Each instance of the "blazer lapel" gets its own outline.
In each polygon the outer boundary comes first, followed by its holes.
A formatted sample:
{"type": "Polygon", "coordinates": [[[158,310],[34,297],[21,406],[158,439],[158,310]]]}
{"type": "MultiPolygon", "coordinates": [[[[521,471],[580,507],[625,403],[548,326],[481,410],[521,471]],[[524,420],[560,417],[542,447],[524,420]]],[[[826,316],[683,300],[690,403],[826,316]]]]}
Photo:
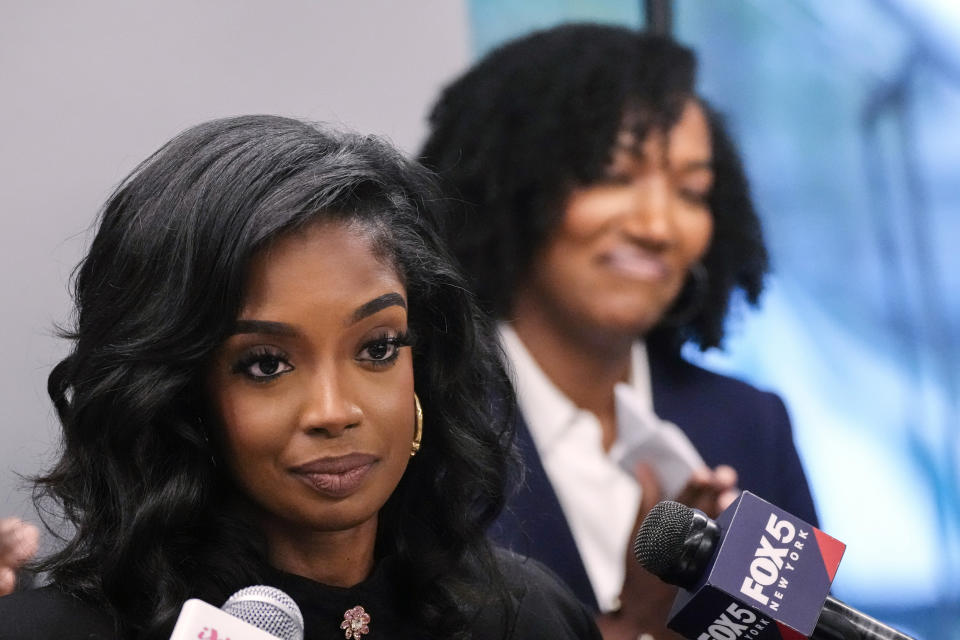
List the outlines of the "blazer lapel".
{"type": "Polygon", "coordinates": [[[522,482],[512,488],[505,510],[491,528],[489,535],[497,543],[543,563],[556,573],[582,602],[596,611],[598,607],[595,596],[572,534],[557,497],[542,465],[534,443],[522,415],[517,411],[515,444],[523,464],[522,482]]]}

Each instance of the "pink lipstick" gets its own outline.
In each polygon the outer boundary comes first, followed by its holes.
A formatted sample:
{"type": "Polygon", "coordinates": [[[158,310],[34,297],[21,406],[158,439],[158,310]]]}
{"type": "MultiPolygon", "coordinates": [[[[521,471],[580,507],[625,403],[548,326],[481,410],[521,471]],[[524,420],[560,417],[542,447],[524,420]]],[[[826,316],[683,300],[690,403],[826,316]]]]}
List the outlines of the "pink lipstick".
{"type": "Polygon", "coordinates": [[[330,498],[343,498],[355,492],[363,483],[371,470],[378,460],[375,456],[368,454],[352,453],[344,456],[321,458],[290,469],[305,483],[319,493],[330,498]]]}
{"type": "Polygon", "coordinates": [[[665,262],[658,254],[633,245],[621,245],[605,253],[601,258],[601,263],[622,276],[637,280],[650,281],[662,281],[668,277],[669,271],[665,262]]]}

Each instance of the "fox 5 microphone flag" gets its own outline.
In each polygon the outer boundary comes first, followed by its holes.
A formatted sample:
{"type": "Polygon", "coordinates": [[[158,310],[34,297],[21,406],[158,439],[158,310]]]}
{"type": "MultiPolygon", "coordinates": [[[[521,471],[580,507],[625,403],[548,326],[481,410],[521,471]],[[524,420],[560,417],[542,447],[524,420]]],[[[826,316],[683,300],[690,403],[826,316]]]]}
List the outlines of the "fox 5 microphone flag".
{"type": "Polygon", "coordinates": [[[745,490],[717,519],[721,534],[715,552],[697,583],[689,589],[681,589],[669,616],[668,626],[686,637],[702,640],[731,640],[738,638],[765,640],[797,640],[809,638],[815,627],[845,549],[844,544],[802,520],[745,490]]]}

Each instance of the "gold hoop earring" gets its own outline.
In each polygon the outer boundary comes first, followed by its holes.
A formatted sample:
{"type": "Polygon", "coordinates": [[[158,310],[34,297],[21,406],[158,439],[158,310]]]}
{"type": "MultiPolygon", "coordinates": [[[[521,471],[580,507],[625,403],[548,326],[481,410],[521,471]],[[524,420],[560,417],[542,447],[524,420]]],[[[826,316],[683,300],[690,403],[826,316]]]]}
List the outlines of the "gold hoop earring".
{"type": "Polygon", "coordinates": [[[410,456],[413,457],[417,454],[421,446],[423,419],[423,413],[420,401],[416,393],[414,394],[416,421],[415,434],[412,443],[410,456]]]}

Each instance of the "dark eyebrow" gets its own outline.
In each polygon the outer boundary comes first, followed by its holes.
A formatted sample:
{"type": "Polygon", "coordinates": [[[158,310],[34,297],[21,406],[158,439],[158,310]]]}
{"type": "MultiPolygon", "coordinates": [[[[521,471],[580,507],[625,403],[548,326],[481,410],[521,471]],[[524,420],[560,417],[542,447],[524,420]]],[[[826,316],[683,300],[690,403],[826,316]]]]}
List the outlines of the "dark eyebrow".
{"type": "Polygon", "coordinates": [[[347,324],[353,324],[385,308],[392,306],[399,306],[404,309],[407,308],[405,300],[403,296],[395,292],[391,292],[377,297],[365,303],[356,309],[351,316],[347,324]]]}
{"type": "MultiPolygon", "coordinates": [[[[716,168],[714,158],[709,158],[691,160],[676,168],[681,172],[691,172],[701,170],[708,170],[712,171],[716,168]]],[[[642,162],[648,159],[648,157],[641,147],[635,144],[621,143],[615,143],[612,150],[615,152],[619,151],[624,152],[632,156],[633,160],[642,162]]],[[[666,162],[665,157],[662,161],[666,162]]]]}
{"type": "MultiPolygon", "coordinates": [[[[289,324],[271,321],[253,320],[238,320],[233,327],[232,335],[257,333],[262,334],[282,336],[293,336],[297,334],[297,330],[289,324]]],[[[377,297],[363,304],[355,310],[346,324],[353,324],[385,308],[392,306],[399,306],[406,309],[405,299],[399,293],[393,292],[377,297]]]]}
{"type": "Polygon", "coordinates": [[[690,172],[700,170],[714,170],[716,164],[711,160],[695,160],[687,163],[681,167],[681,171],[686,172],[690,172]]]}
{"type": "Polygon", "coordinates": [[[235,324],[233,330],[233,334],[245,334],[256,333],[283,336],[291,336],[297,333],[293,327],[285,323],[255,320],[238,320],[235,324]]]}

